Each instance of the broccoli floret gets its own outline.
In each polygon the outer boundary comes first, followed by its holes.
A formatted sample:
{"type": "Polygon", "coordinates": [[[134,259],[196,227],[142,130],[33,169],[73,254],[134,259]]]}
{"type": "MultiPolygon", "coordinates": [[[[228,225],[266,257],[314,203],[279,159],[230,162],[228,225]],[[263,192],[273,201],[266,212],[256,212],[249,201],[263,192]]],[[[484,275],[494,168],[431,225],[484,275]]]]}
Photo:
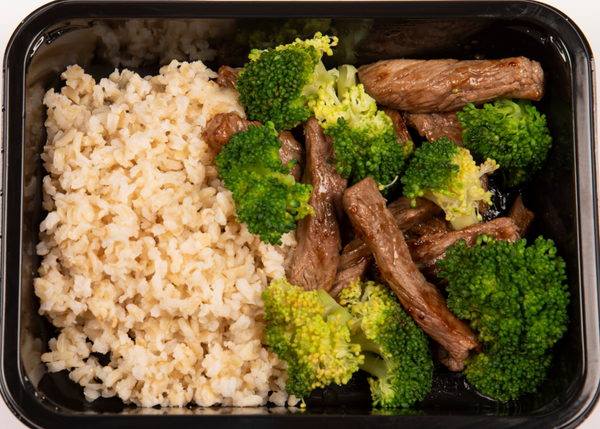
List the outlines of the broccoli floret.
{"type": "Polygon", "coordinates": [[[498,163],[505,178],[505,185],[509,187],[515,187],[529,181],[533,175],[545,165],[550,150],[552,146],[552,138],[547,127],[546,117],[538,112],[529,100],[515,100],[503,99],[490,104],[486,104],[480,109],[469,103],[461,112],[457,112],[457,117],[460,121],[463,128],[463,134],[464,146],[470,150],[476,158],[481,159],[491,158],[498,163]]]}
{"type": "Polygon", "coordinates": [[[539,237],[531,247],[524,238],[514,242],[500,241],[481,234],[474,246],[468,248],[463,240],[448,248],[445,258],[436,263],[442,270],[438,276],[447,280],[448,306],[460,319],[467,320],[477,333],[484,352],[466,359],[464,372],[469,382],[485,394],[504,401],[534,392],[545,379],[552,360],[552,347],[567,330],[568,322],[567,307],[570,295],[566,284],[565,263],[556,253],[553,241],[539,237]]]}
{"type": "Polygon", "coordinates": [[[433,142],[424,142],[422,146],[415,150],[409,162],[401,181],[404,186],[403,191],[405,196],[412,199],[412,204],[416,207],[416,197],[422,197],[428,199],[440,206],[445,212],[447,220],[451,222],[455,229],[459,230],[483,220],[478,209],[480,201],[491,205],[491,192],[483,190],[480,179],[484,174],[494,172],[498,167],[494,161],[489,159],[480,166],[476,164],[468,150],[458,146],[447,138],[447,136],[433,142]]]}
{"type": "Polygon", "coordinates": [[[293,43],[279,46],[262,51],[253,48],[249,56],[250,61],[240,73],[237,82],[237,89],[240,94],[239,100],[245,109],[250,119],[262,122],[272,121],[278,130],[286,130],[291,129],[307,120],[311,113],[307,105],[308,100],[311,96],[315,96],[319,87],[323,84],[335,79],[326,69],[321,60],[323,53],[332,54],[331,47],[337,45],[337,37],[330,38],[319,33],[315,33],[315,38],[303,41],[298,39],[293,43]]]}
{"type": "Polygon", "coordinates": [[[364,362],[358,366],[377,378],[369,378],[373,405],[385,408],[406,408],[411,406],[417,401],[421,401],[430,390],[433,376],[433,364],[427,337],[403,309],[397,297],[389,287],[370,281],[363,284],[358,281],[352,284],[351,288],[343,290],[340,295],[340,303],[346,306],[353,317],[349,324],[352,335],[351,342],[359,344],[364,355],[364,362]]]}
{"type": "Polygon", "coordinates": [[[346,384],[357,370],[361,368],[377,378],[369,380],[374,405],[386,408],[408,407],[423,399],[431,387],[433,364],[426,336],[403,310],[396,297],[387,287],[370,282],[365,284],[356,281],[350,289],[342,292],[340,305],[324,290],[304,291],[299,287],[291,285],[284,279],[273,281],[262,295],[265,305],[265,341],[279,358],[287,361],[288,382],[286,387],[288,392],[298,397],[307,397],[313,389],[331,384],[346,384]]]}
{"type": "Polygon", "coordinates": [[[264,338],[271,351],[281,359],[287,361],[288,382],[286,387],[289,393],[299,397],[307,397],[313,389],[331,384],[346,384],[358,369],[359,364],[363,363],[364,357],[360,352],[360,345],[351,342],[348,322],[351,318],[350,314],[342,307],[324,290],[306,291],[299,287],[291,285],[284,278],[272,282],[263,295],[266,322],[264,338]]]}
{"type": "Polygon", "coordinates": [[[325,133],[333,138],[336,168],[339,173],[349,180],[350,184],[355,184],[367,177],[373,177],[385,196],[391,189],[390,185],[394,183],[403,170],[405,160],[413,150],[412,142],[398,143],[391,119],[383,111],[379,111],[375,100],[366,93],[362,84],[357,84],[356,67],[345,65],[338,70],[337,79],[321,86],[318,91],[317,98],[309,100],[309,106],[323,127],[325,133]]]}
{"type": "Polygon", "coordinates": [[[249,126],[248,130],[233,135],[229,143],[223,146],[222,151],[216,158],[216,164],[219,168],[219,174],[228,189],[232,191],[239,221],[247,224],[249,232],[259,235],[264,243],[281,244],[281,235],[296,228],[296,221],[307,215],[314,215],[314,210],[308,203],[312,190],[312,185],[296,183],[294,177],[289,173],[293,162],[286,166],[282,164],[279,155],[281,144],[273,124],[269,122],[262,126],[249,126]]]}

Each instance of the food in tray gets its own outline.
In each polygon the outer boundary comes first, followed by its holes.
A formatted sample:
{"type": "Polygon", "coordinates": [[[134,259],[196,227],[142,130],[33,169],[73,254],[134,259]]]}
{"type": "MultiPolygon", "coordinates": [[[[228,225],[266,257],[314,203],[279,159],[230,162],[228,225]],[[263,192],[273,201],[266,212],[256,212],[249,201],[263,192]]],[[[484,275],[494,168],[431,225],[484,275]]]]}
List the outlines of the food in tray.
{"type": "Polygon", "coordinates": [[[87,400],[115,396],[140,406],[227,405],[239,406],[294,405],[316,388],[347,383],[360,369],[369,373],[373,407],[413,407],[429,393],[435,360],[452,371],[464,371],[468,381],[483,394],[505,401],[533,391],[545,380],[552,361],[552,347],[566,331],[568,298],[564,266],[551,240],[540,237],[527,246],[525,239],[535,217],[518,197],[507,215],[486,214],[491,201],[490,179],[504,174],[504,181],[494,179],[493,187],[525,187],[545,164],[552,142],[544,117],[529,101],[507,98],[541,99],[544,89],[542,66],[523,57],[481,61],[431,60],[390,60],[357,68],[346,64],[327,70],[321,58],[336,48],[337,39],[317,33],[314,38],[260,51],[252,50],[245,68],[224,65],[216,74],[199,62],[172,62],[156,76],[143,78],[125,69],[97,82],[76,65],[61,75],[66,82],[60,93],[46,93],[48,141],[41,156],[48,174],[44,180],[44,207],[49,213],[40,226],[39,254],[44,256],[35,285],[41,310],[59,330],[43,357],[50,371],[69,370],[69,378],[83,386],[87,400]],[[414,143],[406,123],[429,141],[414,143]]]}

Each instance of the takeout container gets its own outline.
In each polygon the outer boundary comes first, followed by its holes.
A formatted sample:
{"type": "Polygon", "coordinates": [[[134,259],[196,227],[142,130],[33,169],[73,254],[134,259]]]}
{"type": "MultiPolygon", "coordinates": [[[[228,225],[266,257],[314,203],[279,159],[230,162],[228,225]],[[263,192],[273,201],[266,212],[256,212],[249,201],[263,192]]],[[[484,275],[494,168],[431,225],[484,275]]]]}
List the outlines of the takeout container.
{"type": "MultiPolygon", "coordinates": [[[[478,2],[279,2],[61,1],[42,7],[26,18],[11,38],[5,57],[3,214],[2,219],[1,393],[8,406],[26,425],[37,428],[178,427],[370,427],[519,427],[536,428],[577,426],[589,414],[597,398],[600,379],[598,295],[598,225],[595,152],[593,70],[591,49],[581,32],[568,18],[549,6],[524,1],[478,2]],[[347,388],[314,392],[306,410],[271,407],[238,409],[226,408],[141,409],[124,405],[118,398],[85,401],[81,387],[70,381],[66,372],[49,374],[39,360],[55,330],[37,311],[39,303],[33,292],[33,280],[41,259],[35,255],[39,225],[44,216],[41,207],[41,178],[45,175],[39,156],[45,141],[43,95],[46,90],[62,86],[59,75],[68,65],[78,63],[99,80],[117,68],[127,67],[143,74],[156,74],[160,65],[172,58],[184,60],[202,59],[215,70],[220,65],[243,66],[249,49],[239,35],[263,19],[312,18],[317,25],[329,25],[360,43],[344,57],[333,60],[360,64],[386,58],[498,58],[523,55],[540,62],[547,75],[547,93],[538,106],[547,116],[554,143],[550,162],[524,192],[525,204],[537,214],[536,233],[555,240],[561,256],[566,260],[571,295],[569,332],[557,345],[555,363],[548,379],[536,393],[505,403],[488,399],[467,385],[463,376],[437,367],[431,394],[413,410],[372,410],[361,378],[347,388]],[[179,40],[182,28],[203,33],[208,22],[211,28],[208,47],[199,42],[192,48],[179,40]],[[150,29],[147,42],[134,29],[150,29]]],[[[508,203],[496,200],[501,211],[508,203]]]]}

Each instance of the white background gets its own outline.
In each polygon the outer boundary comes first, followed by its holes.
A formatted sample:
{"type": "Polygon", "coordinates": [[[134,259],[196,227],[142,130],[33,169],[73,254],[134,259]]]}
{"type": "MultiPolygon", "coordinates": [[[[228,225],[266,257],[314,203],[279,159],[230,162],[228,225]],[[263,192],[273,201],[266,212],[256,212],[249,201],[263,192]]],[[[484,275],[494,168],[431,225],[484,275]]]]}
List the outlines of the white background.
{"type": "MultiPolygon", "coordinates": [[[[548,0],[543,3],[550,4],[563,12],[579,26],[589,41],[595,53],[600,53],[600,3],[595,0],[548,0]]],[[[41,0],[0,0],[0,58],[4,57],[4,51],[14,29],[33,11],[48,1],[41,0]]],[[[17,420],[0,399],[0,429],[23,429],[25,426],[17,420]]],[[[600,429],[600,406],[595,411],[579,428],[583,429],[600,429]]],[[[0,86],[0,97],[2,92],[2,86],[0,86]]]]}

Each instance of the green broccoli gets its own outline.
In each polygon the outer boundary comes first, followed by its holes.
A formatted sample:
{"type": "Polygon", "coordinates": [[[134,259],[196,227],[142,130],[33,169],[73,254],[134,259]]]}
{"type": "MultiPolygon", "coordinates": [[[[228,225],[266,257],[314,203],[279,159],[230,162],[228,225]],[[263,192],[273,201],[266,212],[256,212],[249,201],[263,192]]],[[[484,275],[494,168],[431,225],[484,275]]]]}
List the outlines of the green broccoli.
{"type": "Polygon", "coordinates": [[[544,166],[552,145],[552,138],[547,127],[546,117],[538,112],[529,100],[515,100],[503,99],[491,104],[486,104],[480,109],[469,103],[461,112],[457,112],[457,117],[460,121],[463,128],[463,134],[464,146],[470,150],[476,158],[483,159],[491,158],[498,163],[505,178],[505,186],[514,187],[521,185],[530,180],[532,176],[544,166]]]}
{"type": "Polygon", "coordinates": [[[254,48],[249,55],[250,61],[240,73],[237,82],[237,89],[240,94],[239,100],[245,109],[250,119],[262,122],[272,121],[278,130],[289,130],[306,121],[311,114],[307,104],[309,98],[315,96],[319,87],[323,84],[335,79],[326,69],[321,60],[323,53],[332,54],[331,47],[337,45],[337,37],[330,38],[317,32],[314,38],[303,41],[298,39],[293,43],[286,45],[282,45],[262,51],[254,48]]]}
{"type": "Polygon", "coordinates": [[[433,363],[427,337],[403,309],[396,295],[389,287],[370,281],[363,284],[358,281],[352,283],[351,288],[343,290],[340,295],[340,303],[346,306],[353,317],[349,324],[352,335],[352,342],[360,344],[364,357],[364,363],[360,364],[361,369],[376,377],[369,379],[373,404],[385,408],[408,408],[417,401],[421,401],[430,390],[433,376],[433,363]]]}
{"type": "Polygon", "coordinates": [[[388,288],[370,282],[364,285],[358,282],[342,295],[347,308],[339,304],[324,290],[304,291],[300,288],[289,284],[284,278],[271,283],[262,296],[265,303],[265,341],[279,358],[287,361],[288,382],[287,391],[299,397],[307,397],[314,388],[327,386],[332,383],[345,384],[359,368],[378,378],[370,380],[373,404],[386,408],[411,406],[416,400],[422,400],[431,387],[433,366],[426,336],[403,311],[396,297],[388,288]]]}
{"type": "Polygon", "coordinates": [[[219,168],[219,174],[228,189],[232,191],[239,221],[247,224],[249,232],[259,235],[264,243],[281,244],[281,235],[296,228],[296,221],[307,215],[314,215],[314,210],[308,203],[312,190],[312,185],[296,183],[294,178],[289,172],[295,160],[287,166],[283,165],[279,157],[281,143],[273,124],[269,122],[257,127],[250,125],[247,131],[234,134],[228,144],[224,145],[221,152],[216,158],[216,164],[219,168]]]}
{"type": "Polygon", "coordinates": [[[337,72],[331,71],[338,79],[320,86],[316,98],[309,101],[310,108],[323,127],[325,133],[333,138],[336,168],[339,173],[349,180],[350,184],[355,184],[367,177],[373,177],[385,196],[403,170],[406,158],[412,153],[413,146],[412,142],[398,143],[391,119],[383,111],[379,111],[375,100],[366,93],[363,85],[357,83],[356,68],[345,64],[337,72]]]}
{"type": "Polygon", "coordinates": [[[480,179],[484,174],[494,172],[498,167],[494,161],[489,159],[481,166],[477,166],[469,151],[458,146],[447,138],[447,136],[433,142],[424,142],[422,146],[415,150],[409,162],[401,181],[404,185],[403,192],[405,196],[412,199],[412,204],[416,205],[416,197],[422,197],[428,199],[440,206],[445,212],[447,220],[451,222],[455,229],[459,230],[483,220],[478,209],[480,200],[491,205],[491,192],[483,190],[480,179]]]}
{"type": "Polygon", "coordinates": [[[287,361],[288,382],[286,387],[289,393],[299,397],[307,397],[313,389],[331,384],[347,384],[365,358],[360,353],[360,345],[351,342],[348,322],[351,318],[350,314],[323,290],[305,292],[302,288],[291,285],[283,278],[272,282],[266,291],[262,294],[266,321],[264,338],[271,351],[281,359],[287,361]]]}
{"type": "Polygon", "coordinates": [[[568,321],[567,308],[569,296],[563,259],[557,256],[553,241],[538,237],[534,245],[527,247],[526,239],[520,239],[513,243],[506,240],[499,241],[481,234],[474,246],[468,248],[463,240],[448,248],[445,258],[436,263],[442,270],[438,276],[447,280],[448,306],[460,319],[468,320],[472,328],[477,332],[484,352],[468,357],[464,372],[469,382],[485,394],[503,401],[516,398],[526,393],[535,392],[538,386],[545,380],[552,361],[552,346],[567,332],[568,321]]]}

